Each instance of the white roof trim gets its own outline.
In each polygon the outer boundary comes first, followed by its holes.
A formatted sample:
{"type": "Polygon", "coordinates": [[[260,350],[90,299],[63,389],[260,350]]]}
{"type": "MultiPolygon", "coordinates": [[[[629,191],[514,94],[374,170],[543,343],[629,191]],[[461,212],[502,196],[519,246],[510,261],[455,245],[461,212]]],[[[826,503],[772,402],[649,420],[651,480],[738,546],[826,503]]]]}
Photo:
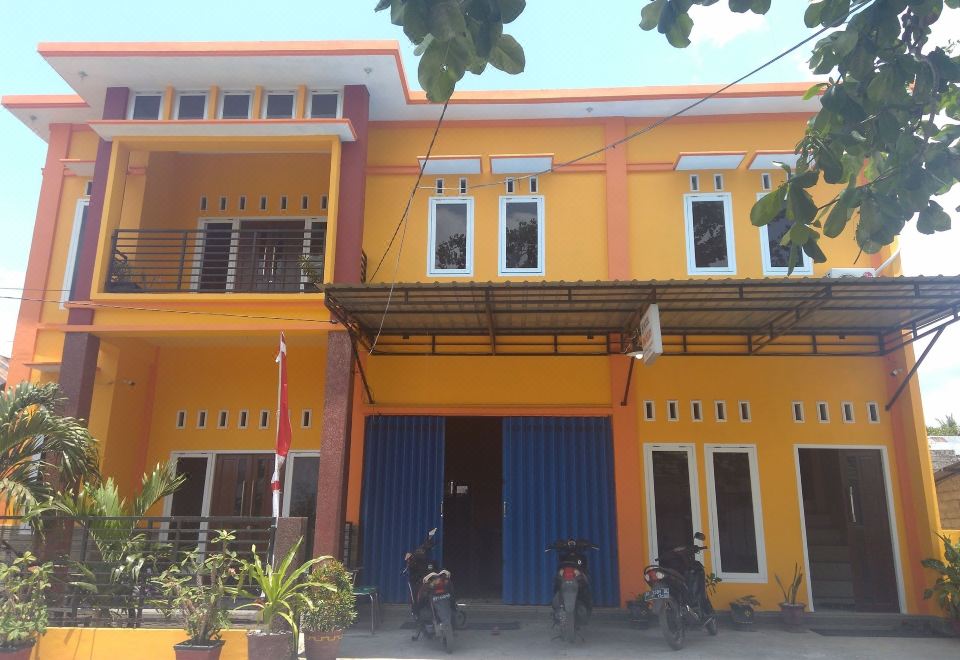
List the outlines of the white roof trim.
{"type": "Polygon", "coordinates": [[[780,169],[779,162],[795,168],[799,158],[798,154],[791,152],[756,152],[749,164],[748,169],[753,170],[775,170],[780,169]]]}
{"type": "Polygon", "coordinates": [[[418,157],[418,165],[423,168],[423,173],[429,175],[435,175],[480,174],[482,170],[481,156],[433,156],[424,164],[425,157],[418,157]]]}
{"type": "Polygon", "coordinates": [[[492,174],[535,174],[548,171],[553,167],[553,154],[548,155],[514,155],[490,156],[492,174]]]}
{"type": "Polygon", "coordinates": [[[738,168],[742,162],[746,154],[742,153],[715,154],[707,153],[694,154],[688,153],[679,155],[674,170],[681,171],[720,170],[733,170],[738,168]]]}
{"type": "Polygon", "coordinates": [[[118,137],[139,137],[152,136],[175,137],[266,137],[335,135],[345,142],[353,142],[355,138],[350,121],[345,119],[319,119],[275,120],[141,120],[93,121],[89,124],[99,136],[108,140],[118,137]]]}

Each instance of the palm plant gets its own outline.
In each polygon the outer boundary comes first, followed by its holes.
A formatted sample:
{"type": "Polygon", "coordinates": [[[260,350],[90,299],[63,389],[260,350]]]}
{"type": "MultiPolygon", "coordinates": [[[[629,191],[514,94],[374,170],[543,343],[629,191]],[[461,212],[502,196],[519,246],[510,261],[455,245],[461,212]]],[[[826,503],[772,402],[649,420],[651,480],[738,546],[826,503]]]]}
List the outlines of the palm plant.
{"type": "Polygon", "coordinates": [[[58,386],[54,383],[40,385],[24,382],[13,388],[0,393],[0,490],[11,512],[18,515],[54,495],[57,490],[74,490],[84,483],[95,485],[99,483],[99,462],[94,439],[78,419],[61,416],[56,412],[63,400],[58,386]]]}

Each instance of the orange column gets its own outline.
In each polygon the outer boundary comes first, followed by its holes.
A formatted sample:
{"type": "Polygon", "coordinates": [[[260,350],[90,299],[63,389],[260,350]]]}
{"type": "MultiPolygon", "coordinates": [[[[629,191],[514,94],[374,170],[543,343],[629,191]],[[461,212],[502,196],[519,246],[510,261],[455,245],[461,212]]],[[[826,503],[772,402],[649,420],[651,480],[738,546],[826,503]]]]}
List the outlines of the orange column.
{"type": "Polygon", "coordinates": [[[645,546],[640,454],[636,397],[633,393],[638,374],[642,367],[635,365],[631,390],[625,405],[620,405],[624,395],[631,358],[612,355],[609,359],[612,405],[612,424],[614,451],[620,595],[622,606],[645,588],[642,573],[647,553],[645,546]]]}
{"type": "MultiPolygon", "coordinates": [[[[627,161],[626,144],[605,151],[606,211],[607,245],[608,253],[608,278],[612,280],[631,280],[631,272],[629,250],[629,218],[627,180],[627,161]]],[[[604,143],[610,144],[626,136],[626,122],[624,117],[615,117],[606,119],[604,126],[604,143]]]]}
{"type": "Polygon", "coordinates": [[[44,296],[54,242],[53,238],[60,206],[64,177],[64,168],[60,160],[67,157],[72,133],[72,126],[68,124],[52,124],[50,130],[47,156],[43,170],[40,195],[31,247],[28,260],[22,302],[21,302],[7,381],[12,384],[28,379],[31,371],[24,364],[33,361],[43,303],[39,302],[44,296]]]}

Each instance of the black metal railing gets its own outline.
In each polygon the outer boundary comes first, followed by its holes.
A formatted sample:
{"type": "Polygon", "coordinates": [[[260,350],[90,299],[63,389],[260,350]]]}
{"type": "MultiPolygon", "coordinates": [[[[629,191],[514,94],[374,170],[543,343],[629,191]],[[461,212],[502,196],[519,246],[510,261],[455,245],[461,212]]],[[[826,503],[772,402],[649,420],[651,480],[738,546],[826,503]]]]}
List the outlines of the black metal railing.
{"type": "Polygon", "coordinates": [[[47,595],[50,625],[57,626],[126,627],[170,626],[171,622],[164,614],[164,596],[151,580],[172,564],[182,559],[185,552],[198,550],[202,555],[220,550],[212,541],[220,529],[232,530],[236,538],[230,546],[241,558],[252,559],[254,551],[266,563],[272,555],[276,534],[275,520],[268,517],[153,517],[143,518],[113,517],[55,518],[46,522],[42,534],[24,526],[16,517],[0,517],[0,560],[9,561],[27,551],[54,564],[53,578],[47,595]]]}
{"type": "Polygon", "coordinates": [[[112,233],[110,263],[106,286],[108,292],[147,292],[151,293],[192,292],[222,293],[229,292],[266,293],[317,292],[324,279],[324,253],[326,241],[326,225],[324,221],[272,220],[268,221],[211,221],[199,230],[147,229],[117,229],[112,233]]]}

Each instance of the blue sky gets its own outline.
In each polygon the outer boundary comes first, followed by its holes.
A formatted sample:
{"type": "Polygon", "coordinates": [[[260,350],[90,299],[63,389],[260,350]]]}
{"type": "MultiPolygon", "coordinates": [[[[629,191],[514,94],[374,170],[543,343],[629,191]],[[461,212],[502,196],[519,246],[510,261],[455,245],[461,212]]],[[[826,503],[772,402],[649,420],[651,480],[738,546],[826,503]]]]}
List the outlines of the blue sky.
{"type": "MultiPolygon", "coordinates": [[[[492,70],[479,77],[467,75],[460,89],[594,87],[729,82],[808,35],[800,19],[806,3],[800,0],[777,1],[768,16],[734,16],[719,5],[700,12],[692,37],[693,45],[685,50],[671,49],[660,35],[639,30],[641,0],[607,0],[590,3],[579,0],[530,0],[524,14],[506,29],[523,43],[528,64],[523,75],[509,76],[492,70]]],[[[272,3],[231,3],[227,12],[223,3],[171,0],[161,3],[123,3],[112,0],[45,0],[8,6],[0,26],[0,94],[70,92],[69,88],[35,52],[40,41],[164,41],[378,39],[400,39],[410,83],[416,82],[416,60],[400,29],[390,24],[387,13],[373,13],[374,0],[284,0],[272,3]]],[[[46,145],[5,111],[0,114],[0,287],[22,287],[46,145]]],[[[921,374],[928,420],[954,410],[954,398],[960,390],[960,334],[951,328],[931,354],[921,374]]],[[[904,265],[911,274],[956,274],[956,256],[960,251],[960,230],[930,240],[908,232],[904,239],[904,265]]],[[[804,65],[805,47],[750,79],[756,82],[809,80],[804,65]]],[[[16,302],[0,299],[0,354],[9,354],[16,315],[16,302]]],[[[944,25],[943,35],[960,32],[959,12],[951,12],[950,26],[944,25]]],[[[955,208],[960,202],[955,196],[948,208],[955,208]]],[[[0,289],[0,296],[16,293],[0,289]]]]}

